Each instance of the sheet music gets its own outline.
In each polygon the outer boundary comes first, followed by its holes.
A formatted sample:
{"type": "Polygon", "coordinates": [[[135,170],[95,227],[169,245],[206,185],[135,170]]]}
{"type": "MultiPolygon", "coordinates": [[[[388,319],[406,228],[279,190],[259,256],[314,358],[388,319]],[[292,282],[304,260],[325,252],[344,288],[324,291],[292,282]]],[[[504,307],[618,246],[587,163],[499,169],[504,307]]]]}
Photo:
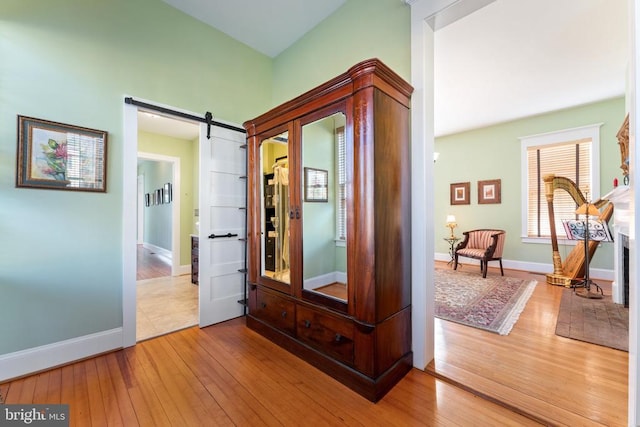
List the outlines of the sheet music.
{"type": "MultiPolygon", "coordinates": [[[[588,240],[603,242],[613,242],[613,238],[607,223],[596,219],[588,220],[588,240]]],[[[563,225],[568,239],[571,240],[585,240],[585,230],[587,221],[583,220],[562,220],[563,225]]]]}

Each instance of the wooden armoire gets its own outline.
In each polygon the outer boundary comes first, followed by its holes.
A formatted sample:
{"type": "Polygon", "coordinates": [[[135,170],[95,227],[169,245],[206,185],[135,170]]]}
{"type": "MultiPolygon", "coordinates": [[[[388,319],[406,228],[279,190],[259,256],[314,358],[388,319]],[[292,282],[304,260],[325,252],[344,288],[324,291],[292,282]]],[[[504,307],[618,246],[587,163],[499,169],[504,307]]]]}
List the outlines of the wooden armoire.
{"type": "Polygon", "coordinates": [[[377,401],[411,369],[413,360],[411,341],[411,206],[410,165],[410,99],[413,88],[378,59],[370,59],[357,64],[341,75],[245,123],[248,141],[248,276],[249,284],[247,326],[307,361],[372,401],[377,401]]]}

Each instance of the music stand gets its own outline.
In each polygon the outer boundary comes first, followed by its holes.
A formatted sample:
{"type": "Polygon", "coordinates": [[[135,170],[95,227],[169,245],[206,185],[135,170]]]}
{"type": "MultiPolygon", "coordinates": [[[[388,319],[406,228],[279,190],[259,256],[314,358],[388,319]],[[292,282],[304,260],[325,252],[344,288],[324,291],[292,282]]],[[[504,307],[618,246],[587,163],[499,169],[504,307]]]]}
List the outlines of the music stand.
{"type": "Polygon", "coordinates": [[[598,299],[603,298],[603,289],[589,278],[589,241],[606,242],[612,242],[613,238],[606,222],[598,219],[593,219],[589,220],[589,216],[596,216],[600,214],[595,206],[591,204],[585,203],[575,213],[586,216],[584,220],[562,220],[568,240],[580,240],[584,241],[585,253],[585,270],[584,279],[576,284],[572,284],[571,288],[583,288],[585,292],[575,293],[579,296],[587,298],[598,299]],[[591,285],[593,285],[600,294],[591,292],[591,285]]]}

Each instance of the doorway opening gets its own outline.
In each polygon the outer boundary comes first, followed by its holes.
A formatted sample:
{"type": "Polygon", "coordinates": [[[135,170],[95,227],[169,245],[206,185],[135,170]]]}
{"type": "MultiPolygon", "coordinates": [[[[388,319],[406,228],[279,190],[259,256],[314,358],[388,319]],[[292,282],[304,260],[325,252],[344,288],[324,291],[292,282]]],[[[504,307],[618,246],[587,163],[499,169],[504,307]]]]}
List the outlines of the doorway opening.
{"type": "Polygon", "coordinates": [[[191,237],[197,233],[195,215],[198,200],[194,195],[198,186],[191,171],[198,162],[199,125],[170,117],[144,111],[138,111],[138,141],[137,164],[138,189],[137,194],[136,261],[136,340],[141,341],[198,324],[198,287],[191,279],[190,255],[189,248],[191,237]],[[183,167],[187,175],[182,174],[183,167]]]}

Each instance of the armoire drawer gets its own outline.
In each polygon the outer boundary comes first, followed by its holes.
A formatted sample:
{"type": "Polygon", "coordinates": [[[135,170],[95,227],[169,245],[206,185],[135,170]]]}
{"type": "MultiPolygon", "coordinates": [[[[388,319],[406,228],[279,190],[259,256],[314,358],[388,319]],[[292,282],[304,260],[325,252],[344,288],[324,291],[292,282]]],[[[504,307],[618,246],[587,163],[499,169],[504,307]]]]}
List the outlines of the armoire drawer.
{"type": "Polygon", "coordinates": [[[299,305],[297,306],[297,321],[296,330],[298,339],[320,350],[324,353],[349,364],[353,364],[354,358],[354,338],[355,328],[353,324],[350,320],[344,319],[299,305]]]}
{"type": "Polygon", "coordinates": [[[292,300],[263,291],[262,289],[257,289],[257,301],[255,313],[252,313],[255,317],[291,335],[295,334],[295,304],[292,300]]]}

